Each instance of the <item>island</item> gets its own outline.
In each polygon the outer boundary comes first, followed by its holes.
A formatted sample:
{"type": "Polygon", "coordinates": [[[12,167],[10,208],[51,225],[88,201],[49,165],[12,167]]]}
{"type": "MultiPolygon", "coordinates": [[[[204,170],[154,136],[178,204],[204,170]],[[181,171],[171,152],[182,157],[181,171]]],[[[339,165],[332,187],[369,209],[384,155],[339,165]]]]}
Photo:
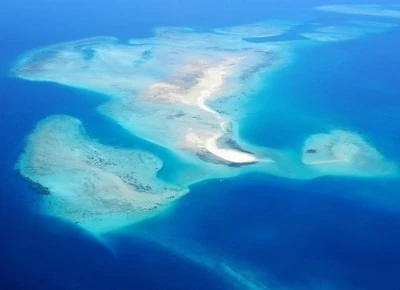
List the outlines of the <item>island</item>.
{"type": "MultiPolygon", "coordinates": [[[[151,37],[133,39],[123,42],[114,37],[102,36],[56,44],[28,51],[15,62],[12,69],[13,75],[24,80],[52,82],[97,93],[104,101],[96,110],[130,134],[163,148],[184,162],[179,177],[173,181],[163,178],[160,172],[165,164],[153,152],[120,146],[110,146],[88,136],[82,122],[73,116],[59,115],[49,116],[40,122],[28,137],[16,167],[20,174],[44,193],[40,195],[42,213],[62,218],[78,225],[93,233],[99,234],[118,229],[170,208],[174,201],[188,192],[191,184],[208,179],[228,177],[255,171],[286,178],[311,179],[326,175],[339,175],[368,178],[397,176],[397,167],[356,133],[343,129],[306,136],[303,147],[289,149],[260,147],[241,138],[239,124],[247,112],[245,103],[251,100],[251,92],[261,89],[265,84],[265,76],[291,62],[298,46],[306,47],[317,42],[343,41],[390,30],[395,25],[376,22],[346,23],[342,26],[329,27],[322,25],[313,27],[309,32],[301,32],[303,39],[295,41],[270,42],[266,41],[254,42],[245,38],[266,38],[286,33],[299,23],[284,21],[262,21],[257,23],[200,31],[189,28],[169,27],[157,28],[151,37]]],[[[320,8],[324,10],[344,11],[343,9],[320,8]]],[[[266,100],[275,96],[265,96],[266,100]]]]}

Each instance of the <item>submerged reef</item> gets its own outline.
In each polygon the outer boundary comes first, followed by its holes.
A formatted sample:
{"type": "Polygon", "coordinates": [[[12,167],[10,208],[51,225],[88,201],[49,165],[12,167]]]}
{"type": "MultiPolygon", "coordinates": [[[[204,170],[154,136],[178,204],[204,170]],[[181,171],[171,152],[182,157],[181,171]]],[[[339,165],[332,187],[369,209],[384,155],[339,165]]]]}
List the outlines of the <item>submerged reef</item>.
{"type": "MultiPolygon", "coordinates": [[[[204,179],[231,176],[250,171],[259,171],[288,178],[309,179],[324,175],[346,175],[362,177],[393,176],[398,169],[362,138],[354,133],[341,130],[311,136],[305,141],[303,151],[294,148],[290,154],[279,148],[261,148],[240,138],[238,121],[247,113],[243,98],[249,105],[251,92],[263,86],[266,74],[289,62],[297,45],[349,40],[394,29],[395,23],[348,21],[336,26],[316,24],[298,34],[304,37],[298,41],[262,42],[247,41],[246,38],[266,38],[284,34],[302,23],[283,21],[269,21],[204,31],[175,27],[157,28],[153,37],[129,40],[126,44],[113,37],[97,37],[57,44],[28,51],[16,61],[12,71],[16,77],[32,81],[47,81],[96,92],[109,97],[97,110],[103,114],[130,133],[165,148],[197,170],[182,168],[179,182],[168,182],[157,175],[164,163],[150,152],[107,146],[93,140],[87,136],[80,121],[70,116],[51,116],[40,122],[27,139],[26,147],[16,166],[22,176],[46,189],[49,194],[43,196],[42,208],[44,213],[60,217],[76,223],[93,232],[101,233],[124,226],[153,214],[187,192],[190,184],[204,179]]],[[[319,10],[347,13],[377,14],[376,7],[319,7],[319,10]]],[[[379,10],[381,14],[389,14],[384,10],[379,10]]],[[[397,15],[395,10],[389,16],[397,15]]]]}
{"type": "Polygon", "coordinates": [[[162,162],[150,153],[136,150],[117,148],[100,144],[90,139],[86,134],[80,121],[72,117],[61,115],[56,115],[41,121],[33,132],[27,137],[25,151],[21,156],[17,164],[17,169],[32,182],[39,184],[52,194],[43,196],[42,209],[45,214],[60,216],[70,221],[77,223],[93,232],[102,232],[126,225],[143,218],[177,197],[185,193],[185,188],[170,185],[163,182],[155,176],[162,166],[162,162]]]}
{"type": "Polygon", "coordinates": [[[369,4],[362,5],[332,5],[320,6],[316,8],[322,11],[339,13],[348,14],[373,16],[384,17],[400,18],[400,6],[396,5],[391,5],[369,4]]]}
{"type": "Polygon", "coordinates": [[[328,133],[311,135],[305,142],[303,151],[302,162],[307,165],[324,174],[349,175],[369,177],[391,175],[396,171],[396,165],[388,161],[374,148],[370,145],[361,137],[355,133],[339,130],[334,130],[328,133]]]}

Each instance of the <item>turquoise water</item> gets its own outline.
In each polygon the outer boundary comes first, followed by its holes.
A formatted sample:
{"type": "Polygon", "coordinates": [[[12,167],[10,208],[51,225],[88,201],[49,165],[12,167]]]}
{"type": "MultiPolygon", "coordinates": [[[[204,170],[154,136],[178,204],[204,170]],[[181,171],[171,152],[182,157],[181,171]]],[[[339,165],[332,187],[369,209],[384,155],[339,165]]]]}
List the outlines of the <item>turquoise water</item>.
{"type": "Polygon", "coordinates": [[[336,43],[311,47],[307,46],[300,46],[294,58],[289,65],[279,69],[266,79],[266,89],[254,96],[257,108],[251,108],[243,126],[242,135],[247,139],[265,146],[294,148],[310,134],[338,128],[352,130],[364,134],[380,148],[390,151],[391,157],[396,159],[397,153],[395,148],[399,141],[396,133],[400,120],[396,117],[399,113],[396,96],[397,86],[395,71],[399,64],[399,60],[390,46],[400,38],[398,30],[384,35],[370,36],[364,39],[359,39],[341,43],[336,43]]]}
{"type": "MultiPolygon", "coordinates": [[[[0,289],[232,289],[232,282],[239,289],[248,289],[222,270],[223,263],[241,272],[249,280],[287,289],[369,289],[373,290],[400,289],[398,274],[400,255],[400,213],[399,180],[372,180],[330,177],[309,181],[295,181],[255,173],[230,179],[205,181],[192,186],[191,191],[168,213],[106,238],[110,250],[97,240],[76,227],[53,218],[40,216],[35,210],[36,193],[12,168],[23,147],[24,138],[39,120],[51,114],[67,114],[80,118],[85,124],[88,134],[104,143],[150,150],[169,164],[162,174],[167,177],[180,169],[173,156],[163,149],[128,134],[92,109],[105,100],[103,96],[46,83],[34,83],[5,77],[8,66],[18,54],[37,46],[94,35],[110,34],[126,39],[132,36],[148,36],[152,27],[162,25],[181,25],[205,28],[249,22],[273,15],[289,17],[307,10],[306,6],[293,7],[290,1],[272,1],[267,5],[264,1],[236,2],[227,6],[223,1],[184,3],[153,1],[129,7],[121,2],[93,9],[93,2],[84,1],[77,10],[74,2],[62,5],[44,1],[40,7],[34,2],[27,1],[22,9],[20,3],[9,4],[9,15],[0,26],[1,32],[7,39],[1,59],[4,76],[1,80],[1,129],[3,137],[0,147],[3,156],[0,169],[1,178],[0,213],[3,237],[0,243],[0,258],[3,270],[0,276],[0,289]],[[111,11],[108,17],[97,17],[106,11],[111,11]]],[[[265,88],[251,96],[257,106],[245,109],[249,111],[241,125],[241,136],[246,140],[264,146],[280,148],[300,148],[302,142],[309,134],[336,128],[355,130],[363,135],[390,159],[400,162],[399,148],[400,110],[398,96],[400,80],[397,72],[400,65],[396,44],[400,42],[400,31],[393,32],[340,43],[299,47],[292,62],[265,79],[265,88]]]]}

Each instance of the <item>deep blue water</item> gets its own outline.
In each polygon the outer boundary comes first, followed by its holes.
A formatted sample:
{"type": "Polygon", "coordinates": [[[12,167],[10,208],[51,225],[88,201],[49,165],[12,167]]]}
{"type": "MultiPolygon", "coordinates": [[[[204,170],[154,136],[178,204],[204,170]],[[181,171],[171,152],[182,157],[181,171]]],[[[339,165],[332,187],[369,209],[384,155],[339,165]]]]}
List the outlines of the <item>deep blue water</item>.
{"type": "MultiPolygon", "coordinates": [[[[206,245],[215,256],[224,256],[249,263],[249,267],[260,268],[269,273],[271,277],[294,289],[315,289],[306,286],[313,282],[318,282],[322,285],[329,281],[335,285],[334,289],[398,289],[398,270],[400,234],[398,230],[400,223],[400,216],[396,213],[372,206],[362,201],[362,196],[355,199],[347,197],[358,191],[366,192],[371,189],[375,194],[386,189],[382,183],[372,181],[360,183],[351,179],[324,178],[309,182],[289,181],[254,174],[224,181],[211,181],[195,186],[190,196],[185,197],[169,217],[156,219],[142,225],[140,230],[160,237],[196,252],[197,248],[206,245]]],[[[386,182],[386,187],[395,185],[386,182]]]]}
{"type": "MultiPolygon", "coordinates": [[[[17,55],[34,47],[68,40],[97,35],[113,35],[126,39],[133,36],[148,36],[152,27],[163,25],[179,25],[203,28],[243,23],[264,19],[296,16],[322,1],[311,1],[296,6],[289,0],[211,1],[143,1],[129,4],[125,1],[102,2],[86,1],[21,1],[8,2],[0,12],[0,34],[3,40],[0,49],[0,128],[2,132],[0,174],[0,225],[2,229],[0,243],[0,289],[232,289],[229,285],[213,271],[176,252],[189,253],[201,251],[212,260],[240,261],[246,269],[264,273],[279,285],[294,289],[311,289],[311,283],[332,284],[334,289],[400,290],[400,201],[398,180],[363,180],[328,177],[306,182],[301,182],[254,174],[226,180],[212,180],[193,186],[190,194],[184,197],[170,214],[144,223],[123,234],[110,237],[111,251],[79,229],[52,218],[42,217],[35,213],[35,193],[13,170],[13,165],[23,146],[23,139],[40,119],[54,113],[70,114],[83,120],[90,135],[108,143],[126,141],[125,145],[143,148],[150,145],[133,137],[126,139],[125,133],[97,114],[93,109],[104,97],[48,83],[33,83],[7,77],[8,68],[17,55]]],[[[295,148],[309,134],[325,129],[341,127],[365,133],[369,139],[391,159],[399,161],[400,104],[398,99],[400,58],[397,51],[400,31],[388,33],[342,43],[300,48],[293,65],[282,69],[272,77],[270,86],[257,97],[285,98],[288,103],[264,101],[252,111],[243,126],[242,135],[250,141],[267,146],[295,148]]],[[[162,149],[152,146],[161,158],[171,158],[162,149]]]]}

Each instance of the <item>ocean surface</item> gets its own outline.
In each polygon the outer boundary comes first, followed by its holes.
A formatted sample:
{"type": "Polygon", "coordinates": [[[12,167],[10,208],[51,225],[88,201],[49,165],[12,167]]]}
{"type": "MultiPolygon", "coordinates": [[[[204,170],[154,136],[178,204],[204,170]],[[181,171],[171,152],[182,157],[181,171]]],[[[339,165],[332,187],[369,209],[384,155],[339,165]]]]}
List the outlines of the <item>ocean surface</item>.
{"type": "MultiPolygon", "coordinates": [[[[174,160],[167,150],[132,136],[92,109],[104,101],[103,96],[50,83],[32,82],[16,79],[9,75],[9,69],[20,54],[33,48],[65,41],[100,35],[113,35],[123,40],[151,35],[151,28],[162,26],[187,26],[202,29],[246,23],[273,18],[308,17],[313,20],[334,22],[344,16],[332,16],[328,19],[314,19],[311,8],[316,5],[335,4],[335,1],[305,1],[301,4],[286,0],[185,1],[161,0],[139,1],[83,1],[17,0],[4,2],[0,11],[0,34],[2,38],[0,49],[0,126],[2,137],[0,143],[0,227],[0,289],[41,289],[45,290],[72,289],[289,289],[400,290],[400,179],[364,179],[337,177],[326,177],[308,181],[297,181],[256,173],[220,180],[208,180],[192,186],[189,194],[180,199],[169,212],[99,240],[75,226],[51,217],[41,216],[37,211],[37,192],[13,170],[15,162],[24,147],[24,138],[42,118],[52,114],[69,114],[82,120],[90,136],[104,143],[129,147],[149,149],[165,161],[174,160]],[[107,134],[111,129],[115,134],[107,134]]],[[[294,60],[265,77],[265,87],[255,92],[240,125],[240,134],[246,141],[263,146],[282,148],[296,148],[310,134],[337,128],[358,132],[390,159],[400,164],[400,84],[398,47],[400,43],[400,29],[343,42],[297,48],[294,60]]],[[[179,168],[179,163],[174,163],[161,172],[166,176],[179,168]]],[[[291,40],[293,35],[285,35],[281,40],[291,40]]]]}

